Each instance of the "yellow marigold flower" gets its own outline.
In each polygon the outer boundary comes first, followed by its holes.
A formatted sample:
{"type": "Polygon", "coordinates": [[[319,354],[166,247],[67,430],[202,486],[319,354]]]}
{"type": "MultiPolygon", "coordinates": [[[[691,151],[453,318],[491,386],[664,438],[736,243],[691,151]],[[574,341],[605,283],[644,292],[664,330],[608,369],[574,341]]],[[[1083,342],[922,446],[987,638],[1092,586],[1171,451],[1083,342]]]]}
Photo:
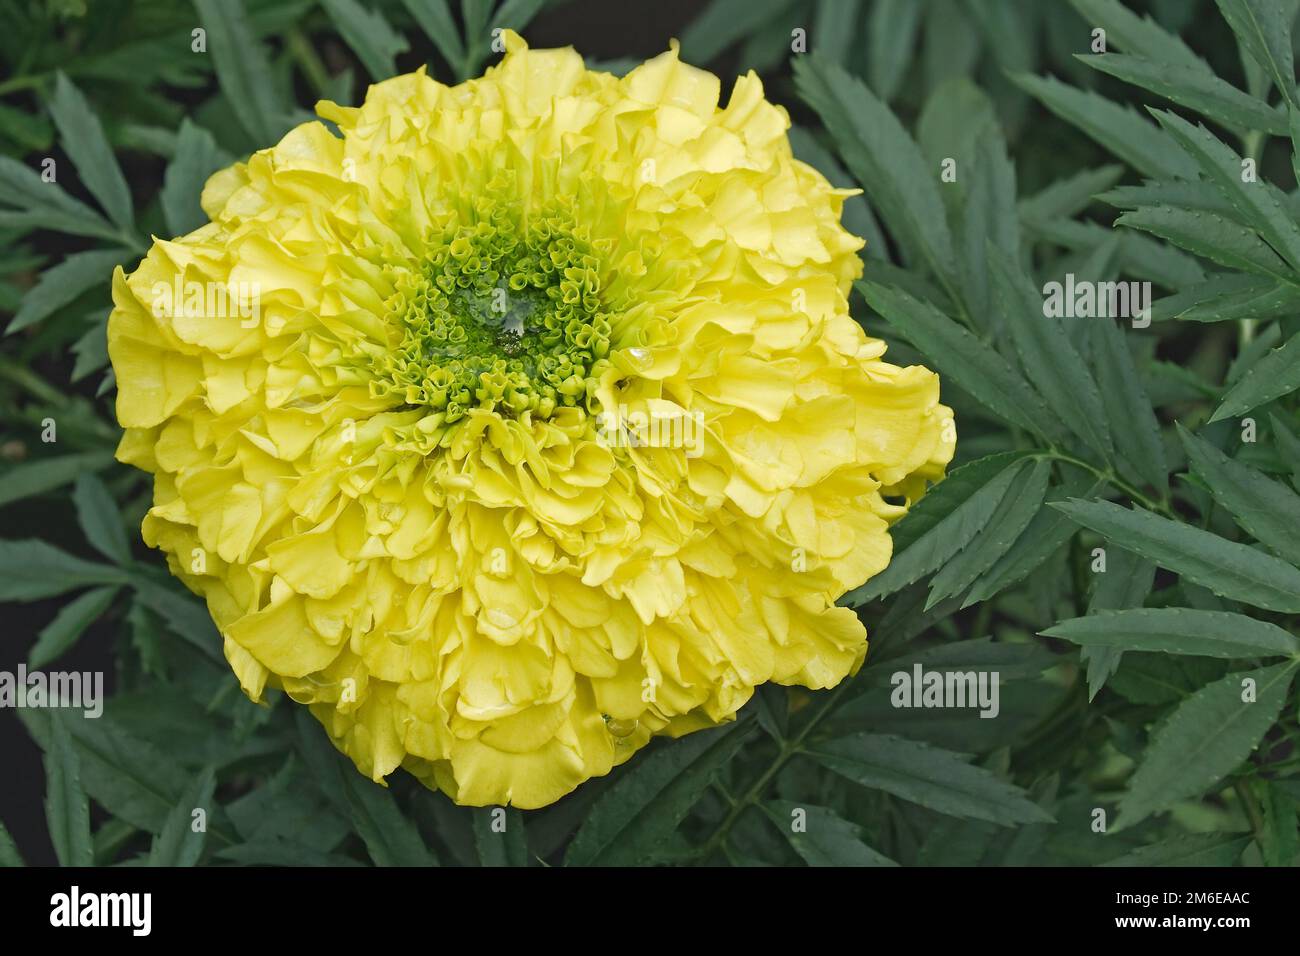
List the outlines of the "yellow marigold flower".
{"type": "Polygon", "coordinates": [[[588,70],[572,49],[535,51],[509,33],[504,61],[481,78],[447,88],[420,71],[372,86],[362,107],[317,106],[342,136],[313,121],[209,180],[201,201],[212,222],[181,238],[157,241],[133,274],[116,273],[108,346],[118,381],[119,458],[154,474],[154,504],[142,524],[145,542],[166,552],[172,572],[207,600],[232,668],[251,699],[276,686],[311,709],[340,749],[377,782],[401,765],[462,804],[542,807],[626,759],[656,734],[680,735],[730,719],[763,681],[825,689],[858,669],[866,650],[864,626],[835,599],[886,567],[891,551],[888,526],[952,458],[954,433],[933,372],[885,363],[883,347],[849,318],[846,299],[862,243],[838,224],[845,196],[790,153],[787,117],[750,73],[719,109],[719,79],[664,53],[621,78],[588,70]]]}

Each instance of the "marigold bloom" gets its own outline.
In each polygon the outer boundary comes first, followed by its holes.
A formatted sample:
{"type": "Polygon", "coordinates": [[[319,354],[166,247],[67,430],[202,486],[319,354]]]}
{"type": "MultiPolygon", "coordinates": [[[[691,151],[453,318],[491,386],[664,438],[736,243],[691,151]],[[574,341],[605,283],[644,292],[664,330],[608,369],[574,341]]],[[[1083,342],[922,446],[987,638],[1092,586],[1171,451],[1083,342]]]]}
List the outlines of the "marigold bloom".
{"type": "Polygon", "coordinates": [[[572,49],[535,51],[508,33],[506,58],[482,78],[446,88],[420,71],[373,85],[360,109],[318,104],[342,137],[315,121],[210,179],[201,198],[211,223],[180,239],[157,241],[134,274],[116,273],[108,345],[118,384],[119,458],[155,474],[154,505],[142,524],[145,541],[166,551],[171,570],[207,601],[232,668],[251,699],[276,686],[313,711],[339,748],[376,782],[401,765],[461,803],[542,807],[625,760],[656,734],[679,735],[730,719],[764,681],[824,689],[856,670],[866,653],[865,628],[836,598],[884,568],[892,552],[887,527],[952,458],[954,433],[933,372],[883,362],[884,347],[849,318],[846,299],[862,243],[838,224],[845,192],[791,156],[786,112],[766,101],[756,75],[741,77],[721,110],[717,77],[679,62],[675,48],[620,78],[588,70],[572,49]]]}

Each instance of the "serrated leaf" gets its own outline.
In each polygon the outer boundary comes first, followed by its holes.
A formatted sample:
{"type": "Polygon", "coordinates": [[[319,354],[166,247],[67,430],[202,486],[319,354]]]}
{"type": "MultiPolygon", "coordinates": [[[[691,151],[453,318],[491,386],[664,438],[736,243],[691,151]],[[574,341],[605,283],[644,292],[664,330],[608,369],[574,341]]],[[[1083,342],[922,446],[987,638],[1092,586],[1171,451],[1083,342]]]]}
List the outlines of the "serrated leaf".
{"type": "Polygon", "coordinates": [[[0,156],[0,204],[13,208],[0,208],[0,228],[13,229],[23,233],[38,229],[49,229],[76,235],[121,241],[120,231],[93,209],[70,196],[53,182],[45,182],[39,174],[8,156],[0,156]]]}
{"type": "Polygon", "coordinates": [[[6,868],[23,867],[25,864],[8,830],[2,822],[0,822],[0,868],[6,868]]]}
{"type": "MultiPolygon", "coordinates": [[[[36,324],[77,299],[86,292],[102,284],[107,289],[114,267],[130,258],[132,253],[124,249],[82,251],[70,255],[57,265],[43,271],[35,285],[24,295],[22,305],[6,329],[7,335],[36,324]]],[[[103,301],[107,304],[108,298],[106,293],[103,301]]]]}
{"type": "Polygon", "coordinates": [[[1263,824],[1256,838],[1266,865],[1280,867],[1293,866],[1300,851],[1300,829],[1297,825],[1297,800],[1274,781],[1256,778],[1251,785],[1259,800],[1263,824]]]}
{"type": "Polygon", "coordinates": [[[1093,93],[1076,89],[1055,79],[1026,75],[1012,76],[1012,81],[1043,104],[1048,110],[1074,126],[1144,175],[1155,178],[1195,178],[1196,164],[1175,148],[1169,137],[1130,108],[1121,106],[1093,93]]]}
{"type": "Polygon", "coordinates": [[[159,196],[168,230],[175,236],[185,235],[207,222],[207,216],[200,206],[200,197],[205,183],[212,174],[230,165],[232,158],[223,150],[218,147],[211,133],[186,118],[182,122],[178,133],[175,153],[164,174],[164,182],[159,196]]]}
{"type": "Polygon", "coordinates": [[[80,762],[66,722],[71,718],[56,708],[51,713],[51,735],[45,758],[46,782],[45,812],[51,838],[59,863],[64,866],[89,867],[93,861],[93,847],[90,830],[88,798],[81,784],[80,762]]]}
{"type": "Polygon", "coordinates": [[[1092,169],[1081,170],[1064,179],[1058,180],[1034,195],[1019,202],[1018,209],[1020,216],[1027,220],[1043,220],[1072,217],[1083,211],[1096,199],[1105,199],[1107,190],[1114,186],[1124,174],[1124,168],[1116,163],[1092,169]]]}
{"type": "MultiPolygon", "coordinates": [[[[1043,566],[1077,531],[1077,526],[1060,512],[1050,508],[1040,509],[1013,547],[988,569],[974,585],[962,602],[963,608],[989,599],[1006,588],[1018,583],[1043,566]]],[[[1049,492],[1045,499],[1047,503],[1081,495],[1089,498],[1101,489],[1103,483],[1081,476],[1049,492]]]]}
{"type": "Polygon", "coordinates": [[[1073,501],[1052,504],[1078,523],[1104,536],[1114,544],[1138,554],[1223,597],[1271,610],[1292,613],[1300,612],[1300,570],[1270,555],[1203,530],[1159,516],[1140,508],[1129,510],[1108,502],[1073,501]]]}
{"type": "Polygon", "coordinates": [[[1014,262],[991,245],[986,249],[992,272],[993,299],[1005,326],[1010,332],[1026,374],[1048,406],[1071,430],[1103,457],[1112,458],[1113,448],[1109,425],[1100,392],[1083,359],[1074,348],[1059,318],[1048,315],[1043,299],[1014,262]]]}
{"type": "Polygon", "coordinates": [[[28,666],[34,669],[47,666],[72,647],[86,629],[98,619],[111,605],[119,589],[113,585],[88,591],[62,606],[52,621],[40,631],[28,657],[28,666]]]}
{"type": "Polygon", "coordinates": [[[848,168],[874,199],[875,207],[893,236],[901,243],[911,262],[923,264],[949,293],[960,288],[954,246],[935,177],[917,173],[927,168],[925,157],[890,109],[860,82],[837,65],[810,54],[794,58],[795,85],[800,95],[820,116],[831,133],[848,168]]]}
{"type": "Polygon", "coordinates": [[[1193,470],[1208,486],[1216,501],[1229,512],[1240,527],[1293,565],[1300,565],[1300,495],[1255,469],[1229,458],[1218,449],[1184,429],[1179,425],[1179,433],[1193,470]]]}
{"type": "Polygon", "coordinates": [[[830,867],[893,866],[899,865],[863,842],[861,827],[844,819],[831,809],[814,805],[803,805],[772,799],[762,804],[762,808],[796,853],[810,866],[830,867]],[[802,811],[803,830],[796,831],[793,827],[797,811],[802,811]]]}
{"type": "Polygon", "coordinates": [[[1139,56],[1106,53],[1095,55],[1080,55],[1076,58],[1093,68],[1156,94],[1238,132],[1258,130],[1280,136],[1289,134],[1289,120],[1287,114],[1240,90],[1204,69],[1150,60],[1139,56]]]}
{"type": "Polygon", "coordinates": [[[1230,268],[1290,282],[1293,274],[1284,262],[1257,234],[1233,221],[1211,212],[1163,206],[1152,206],[1126,212],[1116,220],[1116,224],[1149,232],[1197,255],[1230,268]]]}
{"type": "Polygon", "coordinates": [[[870,306],[907,337],[940,371],[1001,419],[1047,437],[1060,435],[1060,428],[1042,407],[1042,403],[1020,375],[1002,356],[960,325],[931,306],[897,289],[891,289],[874,282],[860,281],[856,286],[870,306]]]}
{"type": "Polygon", "coordinates": [[[89,585],[116,584],[124,583],[126,575],[119,569],[111,566],[84,561],[38,540],[27,539],[15,541],[0,541],[0,602],[12,601],[23,602],[54,596],[89,585]]]}
{"type": "Polygon", "coordinates": [[[476,847],[480,864],[486,867],[523,867],[529,865],[530,855],[528,848],[523,814],[515,808],[491,807],[482,807],[473,809],[473,825],[476,847]],[[498,814],[504,814],[504,829],[499,832],[494,826],[498,814]]]}
{"type": "Polygon", "coordinates": [[[899,90],[914,52],[924,6],[909,0],[877,0],[868,10],[866,33],[867,47],[866,58],[867,74],[871,89],[885,102],[892,101],[899,90]]]}
{"type": "Polygon", "coordinates": [[[1300,288],[1260,276],[1225,273],[1216,275],[1180,292],[1157,301],[1151,307],[1151,319],[1158,322],[1176,318],[1183,321],[1216,322],[1245,318],[1260,319],[1294,312],[1300,305],[1300,288]]]}
{"type": "Polygon", "coordinates": [[[1005,826],[1024,823],[1049,822],[1053,819],[1015,786],[1000,779],[984,768],[970,764],[966,756],[895,736],[861,733],[820,744],[808,755],[836,773],[865,787],[883,791],[949,816],[986,821],[1005,826]]]}
{"type": "Polygon", "coordinates": [[[1138,608],[1125,610],[1099,612],[1061,622],[1041,632],[1046,636],[1064,638],[1082,646],[1116,647],[1126,650],[1149,651],[1226,658],[1281,656],[1300,657],[1300,639],[1272,624],[1234,613],[1176,608],[1138,608]]]}
{"type": "Polygon", "coordinates": [[[1140,17],[1117,0],[1070,0],[1071,4],[1090,26],[1104,28],[1108,43],[1112,43],[1122,50],[1158,62],[1172,64],[1206,73],[1211,72],[1207,64],[1186,46],[1181,39],[1147,17],[1140,17]]]}
{"type": "Polygon", "coordinates": [[[203,829],[195,831],[193,810],[202,809],[206,817],[212,815],[215,789],[215,775],[212,768],[206,768],[191,783],[168,816],[161,831],[153,840],[148,860],[150,867],[193,867],[199,863],[206,841],[206,821],[203,829]]]}
{"type": "MultiPolygon", "coordinates": [[[[1107,611],[1125,610],[1142,607],[1154,583],[1156,568],[1153,563],[1122,549],[1115,549],[1108,557],[1105,571],[1097,573],[1087,610],[1089,615],[1107,611]]],[[[1122,649],[1111,646],[1084,646],[1080,652],[1080,660],[1087,666],[1086,677],[1089,689],[1089,701],[1093,700],[1118,668],[1123,654],[1122,649]]]]}
{"type": "Polygon", "coordinates": [[[1182,702],[1164,724],[1156,731],[1121,801],[1116,829],[1132,824],[1179,801],[1202,794],[1243,763],[1278,718],[1298,663],[1290,661],[1257,670],[1233,673],[1206,686],[1182,702]],[[1248,678],[1255,682],[1256,696],[1254,702],[1243,702],[1243,681],[1248,678]]]}
{"type": "Polygon", "coordinates": [[[854,607],[891,593],[936,570],[968,544],[986,527],[1025,463],[1022,459],[1011,463],[940,519],[935,525],[901,551],[896,551],[887,568],[842,599],[847,606],[854,607]]]}
{"type": "Polygon", "coordinates": [[[380,10],[364,8],[357,0],[322,0],[322,4],[344,40],[357,55],[374,81],[380,81],[392,77],[396,72],[395,57],[408,49],[407,41],[393,29],[380,10]]]}
{"type": "Polygon", "coordinates": [[[83,473],[77,478],[72,496],[79,523],[89,542],[102,554],[118,564],[127,564],[131,558],[129,545],[116,503],[101,480],[93,474],[83,473]]]}
{"type": "Polygon", "coordinates": [[[463,42],[446,0],[402,0],[403,4],[416,22],[437,48],[444,59],[455,69],[459,69],[465,57],[463,42]]]}
{"type": "Polygon", "coordinates": [[[788,0],[713,0],[710,4],[695,15],[681,35],[682,56],[692,62],[704,63],[711,60],[728,48],[759,29],[789,6],[788,0]]]}
{"type": "Polygon", "coordinates": [[[1136,849],[1101,865],[1109,867],[1153,867],[1158,866],[1181,867],[1230,867],[1239,859],[1251,839],[1250,834],[1220,833],[1199,833],[1181,835],[1165,841],[1136,849]]]}
{"type": "Polygon", "coordinates": [[[111,221],[129,236],[134,226],[133,202],[125,178],[106,138],[99,120],[81,93],[62,72],[57,72],[54,94],[49,104],[51,115],[58,130],[60,144],[71,160],[86,187],[106,211],[111,221]]]}
{"type": "Polygon", "coordinates": [[[1244,182],[1242,160],[1238,154],[1202,126],[1194,126],[1171,111],[1152,111],[1157,120],[1231,205],[1241,221],[1254,227],[1281,257],[1294,269],[1300,268],[1300,229],[1284,194],[1270,183],[1262,180],[1244,182]]]}
{"type": "Polygon", "coordinates": [[[352,763],[338,753],[330,742],[325,730],[305,708],[299,708],[295,714],[301,754],[322,790],[351,822],[364,843],[371,858],[377,866],[401,866],[418,867],[437,866],[437,861],[426,847],[415,825],[403,815],[390,790],[373,782],[359,773],[352,763]]]}
{"type": "MultiPolygon", "coordinates": [[[[1276,0],[1216,0],[1220,12],[1246,49],[1259,65],[1263,67],[1287,102],[1297,106],[1295,75],[1290,22],[1282,5],[1276,0]]],[[[1294,18],[1294,6],[1290,12],[1294,18]]]]}
{"type": "Polygon", "coordinates": [[[958,237],[962,255],[965,297],[969,312],[980,327],[987,327],[990,299],[988,270],[985,249],[988,242],[1013,254],[1020,249],[1021,239],[1015,204],[1016,192],[1015,169],[1006,152],[1006,144],[998,127],[988,127],[977,139],[974,148],[974,163],[968,163],[969,174],[958,237]]]}
{"type": "Polygon", "coordinates": [[[275,81],[265,48],[254,35],[242,0],[194,0],[201,24],[207,30],[209,50],[221,89],[232,108],[235,118],[259,147],[275,144],[287,127],[288,107],[280,102],[275,81]]]}
{"type": "Polygon", "coordinates": [[[1051,471],[1051,463],[1041,458],[1030,466],[1021,467],[986,525],[969,544],[945,563],[933,580],[926,604],[927,610],[947,598],[959,594],[1007,552],[1034,518],[1043,502],[1051,471]]]}
{"type": "Polygon", "coordinates": [[[1088,324],[1089,348],[1094,373],[1108,421],[1118,424],[1111,429],[1117,460],[1122,471],[1150,485],[1162,494],[1168,489],[1168,466],[1159,424],[1150,399],[1140,379],[1123,332],[1114,322],[1095,319],[1088,324]]]}
{"type": "Polygon", "coordinates": [[[1276,415],[1270,413],[1270,425],[1278,453],[1284,466],[1290,470],[1292,486],[1300,491],[1300,437],[1295,434],[1283,419],[1276,415]]]}
{"type": "Polygon", "coordinates": [[[1255,364],[1225,395],[1209,420],[1212,423],[1237,416],[1292,392],[1300,387],[1300,332],[1289,338],[1282,346],[1269,352],[1255,364]]]}
{"type": "Polygon", "coordinates": [[[114,460],[109,452],[89,452],[42,458],[14,465],[0,474],[0,505],[6,504],[61,487],[72,482],[80,475],[104,468],[114,460]]]}
{"type": "Polygon", "coordinates": [[[711,784],[714,776],[730,759],[753,727],[752,723],[739,721],[718,729],[696,732],[638,757],[595,801],[566,851],[565,866],[629,865],[654,859],[675,832],[678,825],[711,784]]]}

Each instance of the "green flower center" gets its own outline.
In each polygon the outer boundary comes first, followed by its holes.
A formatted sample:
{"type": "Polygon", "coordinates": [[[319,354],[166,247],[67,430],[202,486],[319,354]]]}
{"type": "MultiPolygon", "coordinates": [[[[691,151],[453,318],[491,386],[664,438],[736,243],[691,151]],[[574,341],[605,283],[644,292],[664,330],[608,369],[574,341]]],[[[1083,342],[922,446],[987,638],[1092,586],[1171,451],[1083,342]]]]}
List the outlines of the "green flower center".
{"type": "Polygon", "coordinates": [[[425,266],[400,282],[387,318],[403,335],[399,348],[375,359],[373,394],[400,396],[404,404],[443,413],[445,423],[455,423],[474,407],[512,416],[550,417],[558,406],[585,406],[609,354],[611,323],[602,303],[599,267],[602,251],[577,227],[570,213],[558,202],[525,217],[505,204],[484,200],[469,217],[454,216],[431,234],[425,266]]]}

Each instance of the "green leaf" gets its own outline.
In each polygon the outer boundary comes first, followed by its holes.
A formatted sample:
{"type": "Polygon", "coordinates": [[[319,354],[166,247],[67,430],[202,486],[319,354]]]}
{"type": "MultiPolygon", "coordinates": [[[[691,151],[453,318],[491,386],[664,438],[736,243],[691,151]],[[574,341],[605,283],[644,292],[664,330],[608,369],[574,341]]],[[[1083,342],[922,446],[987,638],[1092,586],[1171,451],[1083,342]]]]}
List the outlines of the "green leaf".
{"type": "Polygon", "coordinates": [[[1296,535],[1300,526],[1300,494],[1254,469],[1229,458],[1218,449],[1184,429],[1179,425],[1179,432],[1192,469],[1206,484],[1217,502],[1229,512],[1241,528],[1293,565],[1300,566],[1300,538],[1296,535]]]}
{"type": "Polygon", "coordinates": [[[201,24],[207,30],[209,50],[221,89],[229,103],[236,119],[259,147],[274,145],[287,127],[289,110],[281,101],[265,48],[254,35],[242,0],[194,0],[201,24]]]}
{"type": "Polygon", "coordinates": [[[1095,94],[1073,88],[1054,79],[1025,75],[1011,77],[1018,86],[1037,99],[1053,113],[1079,129],[1143,175],[1158,179],[1195,177],[1196,164],[1175,148],[1169,137],[1130,108],[1120,106],[1095,94]]]}
{"type": "Polygon", "coordinates": [[[1114,423],[1111,432],[1119,465],[1122,471],[1150,485],[1162,494],[1168,490],[1168,466],[1159,424],[1150,399],[1140,379],[1124,333],[1116,323],[1096,318],[1087,324],[1090,356],[1107,421],[1114,423]]]}
{"type": "Polygon", "coordinates": [[[1026,374],[1056,416],[1098,453],[1107,459],[1114,454],[1109,425],[1099,390],[1084,361],[1073,346],[1059,318],[1048,315],[1043,299],[1017,265],[990,244],[987,253],[992,272],[994,302],[1009,331],[1026,374]]]}
{"type": "Polygon", "coordinates": [[[1294,17],[1294,6],[1290,7],[1290,20],[1283,4],[1275,0],[1216,0],[1221,14],[1255,61],[1264,68],[1283,97],[1290,105],[1297,105],[1295,74],[1292,48],[1291,21],[1294,17]]]}
{"type": "Polygon", "coordinates": [[[322,789],[351,821],[375,865],[422,867],[437,865],[414,824],[403,815],[390,790],[369,780],[335,750],[324,729],[305,708],[299,708],[295,714],[302,756],[322,789]]]}
{"type": "Polygon", "coordinates": [[[997,126],[985,128],[975,141],[973,162],[965,164],[968,171],[965,201],[958,234],[963,270],[963,289],[968,310],[979,326],[987,329],[990,297],[986,245],[990,243],[1001,249],[1015,251],[1020,249],[1021,237],[1015,203],[1016,195],[1015,169],[1007,155],[1005,142],[997,126]]]}
{"type": "Polygon", "coordinates": [[[949,816],[986,821],[1005,826],[1024,823],[1049,822],[1053,819],[1016,787],[1000,779],[984,768],[971,765],[966,756],[890,735],[859,733],[820,745],[808,754],[827,768],[865,787],[883,791],[949,816]]]}
{"type": "Polygon", "coordinates": [[[937,175],[926,175],[927,160],[890,109],[857,80],[835,64],[809,54],[794,58],[795,85],[801,97],[818,113],[835,140],[845,164],[871,196],[879,214],[908,255],[909,261],[924,264],[950,294],[960,288],[954,245],[937,185],[937,175]]]}
{"type": "Polygon", "coordinates": [[[125,574],[116,567],[84,561],[38,540],[26,539],[22,540],[0,540],[0,602],[14,601],[25,602],[58,595],[89,585],[120,584],[125,582],[125,574]]]}
{"type": "Polygon", "coordinates": [[[1198,833],[1177,836],[1159,843],[1141,847],[1103,864],[1108,867],[1144,867],[1163,866],[1192,868],[1211,867],[1216,868],[1233,866],[1252,839],[1249,834],[1221,833],[1198,833]]]}
{"type": "MultiPolygon", "coordinates": [[[[1156,572],[1155,564],[1127,551],[1119,548],[1110,555],[1104,573],[1098,573],[1087,608],[1087,614],[1141,608],[1153,586],[1156,572]]],[[[1109,646],[1086,646],[1081,649],[1080,658],[1087,668],[1086,677],[1089,689],[1089,701],[1093,700],[1119,666],[1123,652],[1120,648],[1109,646]]]]}
{"type": "Polygon", "coordinates": [[[1289,119],[1287,114],[1240,90],[1201,67],[1194,68],[1183,65],[1159,62],[1136,56],[1107,53],[1096,55],[1080,55],[1076,58],[1093,68],[1154,93],[1238,132],[1258,130],[1280,136],[1289,134],[1289,119]]]}
{"type": "Polygon", "coordinates": [[[843,65],[846,61],[857,37],[856,25],[860,10],[858,4],[845,3],[840,0],[817,0],[812,28],[812,49],[830,61],[843,65]]]}
{"type": "Polygon", "coordinates": [[[1265,862],[1267,866],[1287,867],[1293,865],[1300,850],[1300,830],[1297,826],[1297,800],[1273,781],[1257,778],[1251,784],[1261,806],[1263,825],[1257,838],[1265,862]]]}
{"type": "Polygon", "coordinates": [[[1075,500],[1052,504],[1078,523],[1099,533],[1118,546],[1134,552],[1221,596],[1271,610],[1292,613],[1300,612],[1300,571],[1277,558],[1245,545],[1229,541],[1213,533],[1158,516],[1142,509],[1128,510],[1112,503],[1075,500]]]}
{"type": "Polygon", "coordinates": [[[1262,180],[1247,182],[1242,181],[1242,157],[1202,126],[1194,126],[1171,111],[1152,111],[1158,122],[1174,139],[1230,204],[1241,221],[1257,229],[1279,255],[1294,269],[1300,268],[1300,229],[1284,194],[1273,185],[1262,180]]]}
{"type": "Polygon", "coordinates": [[[0,208],[0,228],[12,228],[25,233],[36,229],[49,229],[77,235],[120,241],[121,237],[118,230],[93,209],[70,196],[53,182],[45,182],[39,174],[7,156],[0,156],[0,204],[15,207],[13,211],[0,208]]]}
{"type": "Polygon", "coordinates": [[[1179,801],[1204,793],[1243,763],[1273,725],[1285,701],[1298,663],[1290,661],[1257,670],[1233,673],[1206,686],[1183,701],[1154,735],[1121,801],[1116,829],[1132,824],[1179,801]],[[1256,699],[1251,702],[1243,701],[1244,680],[1254,680],[1256,699]]]}
{"type": "Polygon", "coordinates": [[[379,10],[365,8],[355,0],[322,0],[322,4],[344,40],[357,55],[375,82],[388,79],[396,73],[395,57],[409,48],[406,40],[394,30],[379,10]]]}
{"type": "MultiPolygon", "coordinates": [[[[33,325],[73,302],[84,293],[100,285],[107,287],[111,279],[114,267],[130,258],[132,253],[124,249],[110,249],[79,252],[70,255],[57,265],[42,272],[37,282],[23,297],[23,303],[6,330],[7,335],[33,325]]],[[[103,300],[107,306],[108,298],[106,293],[103,300]]]]}
{"type": "Polygon", "coordinates": [[[487,867],[523,867],[529,865],[530,856],[526,836],[524,816],[517,808],[480,807],[473,810],[473,825],[476,848],[481,865],[487,867]],[[499,830],[495,826],[499,818],[504,827],[499,830]]]}
{"type": "Polygon", "coordinates": [[[38,459],[13,466],[0,475],[0,505],[6,504],[55,489],[72,482],[80,475],[104,468],[113,461],[111,453],[104,452],[78,453],[38,459]]]}
{"type": "Polygon", "coordinates": [[[1058,435],[1060,430],[1022,377],[1002,356],[960,325],[931,306],[899,290],[886,287],[874,282],[860,281],[856,286],[870,306],[894,326],[935,365],[937,369],[1001,419],[1046,437],[1058,435]]]}
{"type": "Polygon", "coordinates": [[[505,0],[492,16],[492,24],[494,28],[511,29],[517,32],[522,32],[546,4],[548,0],[505,0]]]}
{"type": "Polygon", "coordinates": [[[866,33],[867,37],[866,65],[870,87],[880,99],[886,102],[892,101],[899,90],[914,53],[924,5],[908,0],[878,0],[869,7],[866,33]]]}
{"type": "Polygon", "coordinates": [[[0,868],[24,867],[25,864],[8,830],[2,822],[0,822],[0,868]]]}
{"type": "Polygon", "coordinates": [[[50,112],[59,133],[60,144],[71,160],[86,187],[106,211],[109,217],[125,234],[130,235],[134,227],[133,203],[129,188],[97,117],[81,93],[62,72],[57,72],[54,96],[49,103],[50,112]]]}
{"type": "Polygon", "coordinates": [[[175,155],[166,170],[160,200],[169,232],[175,236],[187,234],[207,222],[207,216],[200,206],[200,196],[207,179],[214,173],[230,165],[232,157],[218,147],[211,133],[186,118],[182,122],[178,133],[175,155]]]}
{"type": "Polygon", "coordinates": [[[752,722],[738,721],[721,728],[697,732],[663,745],[633,761],[593,804],[566,851],[565,866],[630,865],[657,859],[681,822],[753,729],[752,722]]]}
{"type": "Polygon", "coordinates": [[[147,864],[154,867],[193,867],[199,863],[207,837],[206,818],[213,813],[215,786],[214,770],[210,767],[202,771],[189,786],[167,818],[161,832],[153,840],[147,864]],[[205,819],[203,828],[195,832],[193,810],[203,810],[205,819]]]}
{"type": "Polygon", "coordinates": [[[89,542],[102,554],[119,565],[129,563],[131,556],[127,538],[116,503],[101,480],[92,473],[84,473],[77,478],[72,498],[77,513],[78,521],[89,542]]]}
{"type": "Polygon", "coordinates": [[[28,656],[28,665],[32,668],[42,668],[53,662],[75,644],[85,630],[99,618],[111,605],[119,589],[113,585],[88,591],[60,607],[55,617],[40,633],[28,656]]]}
{"type": "Polygon", "coordinates": [[[225,670],[226,666],[222,650],[222,640],[202,599],[179,593],[168,586],[157,583],[141,576],[133,576],[131,582],[141,603],[160,616],[172,633],[186,641],[225,670]]]}
{"type": "Polygon", "coordinates": [[[1209,420],[1211,423],[1238,416],[1300,388],[1300,332],[1289,338],[1282,346],[1269,352],[1255,364],[1226,394],[1209,420]]]}
{"type": "Polygon", "coordinates": [[[1231,268],[1289,282],[1294,280],[1288,267],[1257,234],[1234,221],[1211,212],[1164,206],[1150,206],[1124,213],[1116,220],[1116,224],[1142,230],[1167,240],[1197,255],[1231,268]]]}
{"type": "Polygon", "coordinates": [[[88,798],[81,784],[80,763],[66,723],[71,718],[56,708],[51,715],[51,740],[45,758],[46,780],[45,812],[50,834],[58,860],[62,866],[89,867],[93,860],[93,847],[90,830],[88,798]]]}
{"type": "Polygon", "coordinates": [[[1063,621],[1041,632],[1047,636],[1063,638],[1083,646],[1116,647],[1127,650],[1152,651],[1233,659],[1247,657],[1287,656],[1300,657],[1300,640],[1277,626],[1235,613],[1174,608],[1138,609],[1107,611],[1063,621]]]}
{"type": "Polygon", "coordinates": [[[1284,420],[1276,415],[1270,414],[1270,423],[1276,446],[1284,466],[1290,470],[1292,486],[1300,490],[1300,437],[1293,432],[1284,420]]]}
{"type": "Polygon", "coordinates": [[[854,867],[897,866],[897,863],[867,845],[863,840],[861,827],[840,817],[834,810],[816,805],[804,805],[772,799],[762,804],[762,808],[796,853],[810,866],[835,867],[854,867]],[[802,830],[796,831],[794,825],[798,814],[802,814],[802,830]]]}
{"type": "Polygon", "coordinates": [[[714,0],[709,5],[695,15],[681,35],[681,56],[692,63],[704,63],[710,61],[731,46],[765,25],[789,6],[789,0],[714,0]]]}
{"type": "Polygon", "coordinates": [[[1175,318],[1184,321],[1215,322],[1246,318],[1262,318],[1294,312],[1300,305],[1300,290],[1289,284],[1258,276],[1223,273],[1157,301],[1151,306],[1151,319],[1157,322],[1175,318]]]}
{"type": "Polygon", "coordinates": [[[403,0],[403,4],[416,22],[437,48],[444,60],[455,69],[459,69],[465,58],[465,53],[461,35],[445,0],[403,0]]]}
{"type": "Polygon", "coordinates": [[[926,605],[927,610],[947,598],[961,593],[1010,549],[1030,523],[1043,503],[1051,471],[1051,462],[1041,458],[1030,467],[1021,467],[986,525],[968,545],[946,563],[934,578],[926,605]]]}
{"type": "Polygon", "coordinates": [[[896,552],[885,570],[845,596],[843,600],[848,606],[857,606],[893,592],[936,570],[972,541],[989,523],[1026,463],[1017,459],[964,500],[906,548],[896,552]]]}
{"type": "Polygon", "coordinates": [[[1112,43],[1124,51],[1157,62],[1174,65],[1206,73],[1211,72],[1207,64],[1187,47],[1179,37],[1167,31],[1148,17],[1140,17],[1117,0],[1070,0],[1072,5],[1090,26],[1104,28],[1108,44],[1112,43]]]}
{"type": "Polygon", "coordinates": [[[1052,184],[1031,197],[1021,200],[1018,205],[1020,217],[1026,220],[1042,220],[1074,216],[1086,209],[1097,198],[1105,198],[1104,194],[1124,175],[1124,168],[1116,163],[1092,169],[1085,169],[1052,184]]]}
{"type": "MultiPolygon", "coordinates": [[[[1041,508],[1011,549],[994,563],[975,583],[962,602],[963,608],[988,600],[1006,588],[1018,583],[1043,566],[1077,531],[1077,526],[1060,512],[1049,508],[1041,508]]],[[[1051,491],[1046,497],[1047,503],[1081,495],[1088,498],[1099,492],[1103,483],[1081,476],[1051,491]]]]}

